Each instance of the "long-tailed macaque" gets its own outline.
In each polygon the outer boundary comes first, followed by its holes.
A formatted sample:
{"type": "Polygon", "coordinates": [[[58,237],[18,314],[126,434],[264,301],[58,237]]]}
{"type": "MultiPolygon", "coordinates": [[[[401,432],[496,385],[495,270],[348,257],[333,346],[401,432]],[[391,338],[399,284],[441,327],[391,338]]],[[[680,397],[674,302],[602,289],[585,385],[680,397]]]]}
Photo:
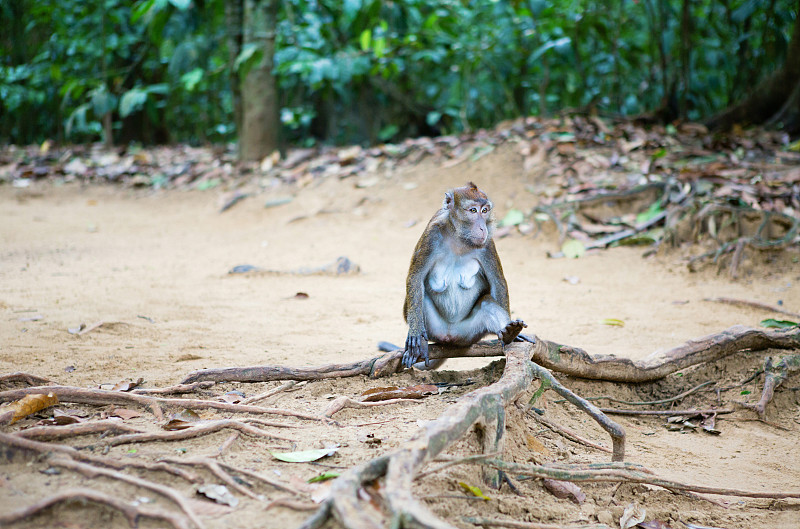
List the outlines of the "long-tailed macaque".
{"type": "Polygon", "coordinates": [[[496,334],[505,345],[512,342],[526,325],[522,320],[511,320],[507,285],[492,237],[493,227],[492,204],[487,195],[470,182],[465,186],[446,192],[442,208],[432,217],[415,248],[407,277],[404,316],[409,327],[402,364],[407,367],[424,360],[427,369],[438,367],[444,360],[430,366],[428,355],[428,341],[457,346],[467,346],[475,343],[489,333],[496,334]]]}

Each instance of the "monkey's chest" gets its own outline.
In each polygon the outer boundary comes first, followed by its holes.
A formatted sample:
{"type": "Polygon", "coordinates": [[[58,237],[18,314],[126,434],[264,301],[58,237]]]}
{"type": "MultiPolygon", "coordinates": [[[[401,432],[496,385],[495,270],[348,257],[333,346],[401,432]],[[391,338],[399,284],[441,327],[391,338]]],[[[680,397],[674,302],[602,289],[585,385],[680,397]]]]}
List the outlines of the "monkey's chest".
{"type": "Polygon", "coordinates": [[[487,284],[478,261],[470,258],[462,258],[440,261],[433,267],[427,278],[427,292],[440,314],[447,320],[451,322],[461,321],[469,315],[479,298],[486,290],[487,284]]]}

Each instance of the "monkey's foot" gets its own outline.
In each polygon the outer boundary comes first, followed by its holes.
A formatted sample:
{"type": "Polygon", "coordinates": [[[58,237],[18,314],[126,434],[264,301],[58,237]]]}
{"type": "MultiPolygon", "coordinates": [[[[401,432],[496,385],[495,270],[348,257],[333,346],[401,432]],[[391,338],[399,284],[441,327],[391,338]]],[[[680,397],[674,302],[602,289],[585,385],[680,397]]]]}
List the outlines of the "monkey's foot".
{"type": "Polygon", "coordinates": [[[506,345],[514,341],[517,336],[519,335],[523,328],[527,327],[523,320],[514,320],[508,323],[505,328],[497,333],[498,338],[506,345]]]}
{"type": "Polygon", "coordinates": [[[404,367],[409,368],[420,360],[424,361],[424,365],[429,365],[428,348],[428,340],[426,335],[408,335],[404,352],[402,359],[402,363],[404,367]]]}

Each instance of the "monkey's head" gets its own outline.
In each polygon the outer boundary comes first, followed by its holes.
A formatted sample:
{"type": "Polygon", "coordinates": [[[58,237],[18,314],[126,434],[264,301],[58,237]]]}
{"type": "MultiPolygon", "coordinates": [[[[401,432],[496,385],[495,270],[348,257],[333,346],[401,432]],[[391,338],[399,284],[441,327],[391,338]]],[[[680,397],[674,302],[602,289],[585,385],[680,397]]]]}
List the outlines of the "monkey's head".
{"type": "Polygon", "coordinates": [[[470,182],[466,185],[446,192],[442,208],[447,212],[449,222],[456,236],[469,245],[475,247],[485,247],[491,239],[493,228],[493,205],[484,192],[479,189],[474,183],[470,182]]]}

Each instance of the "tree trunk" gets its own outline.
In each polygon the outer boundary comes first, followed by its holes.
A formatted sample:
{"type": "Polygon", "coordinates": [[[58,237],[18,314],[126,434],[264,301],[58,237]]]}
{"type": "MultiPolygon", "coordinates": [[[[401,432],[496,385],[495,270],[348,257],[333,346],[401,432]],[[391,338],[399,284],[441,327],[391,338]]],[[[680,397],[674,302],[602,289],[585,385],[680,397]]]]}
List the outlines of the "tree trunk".
{"type": "Polygon", "coordinates": [[[242,48],[243,30],[244,21],[243,20],[244,11],[243,0],[230,0],[225,2],[225,17],[226,33],[228,49],[228,63],[231,91],[233,106],[235,127],[237,134],[241,134],[243,123],[242,119],[243,113],[240,80],[239,75],[235,68],[235,62],[240,53],[242,48]]]}
{"type": "Polygon", "coordinates": [[[739,103],[732,106],[707,121],[707,125],[713,129],[729,129],[736,124],[755,124],[764,123],[777,114],[783,112],[794,114],[795,119],[800,111],[800,107],[795,103],[792,109],[784,108],[787,102],[791,100],[793,95],[800,83],[800,1],[796,8],[796,21],[788,48],[784,65],[759,84],[748,97],[739,103]]]}
{"type": "Polygon", "coordinates": [[[251,68],[242,82],[242,97],[243,105],[242,128],[240,132],[240,158],[247,161],[260,160],[277,149],[279,145],[279,117],[276,80],[273,73],[277,9],[277,2],[273,0],[245,0],[244,21],[244,45],[254,44],[263,54],[261,60],[251,68]]]}

